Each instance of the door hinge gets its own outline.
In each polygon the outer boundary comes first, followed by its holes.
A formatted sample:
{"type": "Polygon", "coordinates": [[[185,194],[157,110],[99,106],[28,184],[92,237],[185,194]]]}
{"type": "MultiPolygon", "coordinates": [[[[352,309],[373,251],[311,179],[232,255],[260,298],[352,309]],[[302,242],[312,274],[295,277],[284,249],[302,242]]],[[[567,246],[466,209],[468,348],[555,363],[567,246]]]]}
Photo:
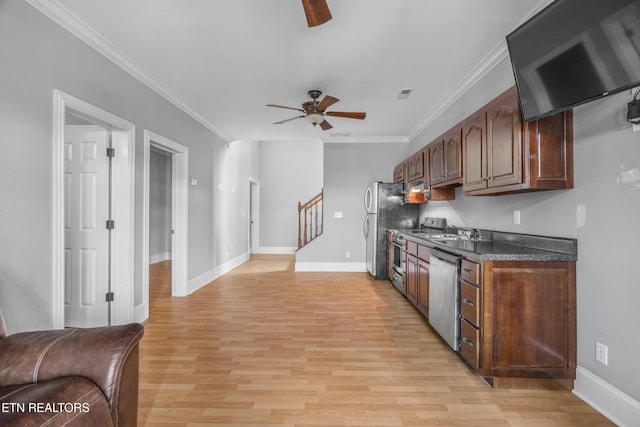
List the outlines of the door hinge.
{"type": "Polygon", "coordinates": [[[106,223],[106,229],[109,230],[114,229],[115,227],[115,221],[113,220],[107,220],[106,223]]]}
{"type": "Polygon", "coordinates": [[[107,158],[108,157],[112,158],[115,157],[115,148],[108,147],[106,150],[107,154],[107,158]]]}
{"type": "Polygon", "coordinates": [[[107,293],[106,294],[106,302],[113,302],[114,300],[114,294],[113,292],[109,292],[107,293]]]}

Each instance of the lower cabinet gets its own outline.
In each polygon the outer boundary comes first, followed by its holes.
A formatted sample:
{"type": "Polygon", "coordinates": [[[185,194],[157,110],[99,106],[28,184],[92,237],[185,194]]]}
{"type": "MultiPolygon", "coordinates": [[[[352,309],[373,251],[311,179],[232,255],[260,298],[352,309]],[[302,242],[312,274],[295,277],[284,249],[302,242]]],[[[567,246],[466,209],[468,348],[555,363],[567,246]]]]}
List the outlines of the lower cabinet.
{"type": "Polygon", "coordinates": [[[482,365],[480,369],[487,381],[495,387],[512,387],[534,382],[571,389],[576,369],[576,307],[575,262],[488,261],[483,264],[482,298],[483,302],[481,352],[482,365]]]}
{"type": "MultiPolygon", "coordinates": [[[[460,296],[460,356],[493,387],[572,389],[576,368],[576,287],[575,262],[519,261],[484,261],[463,259],[461,267],[460,296]]],[[[429,247],[414,241],[406,240],[406,298],[428,319],[429,314],[429,247]]]]}
{"type": "Polygon", "coordinates": [[[428,319],[429,268],[429,247],[408,239],[407,243],[406,278],[407,276],[406,298],[428,319]]]}
{"type": "Polygon", "coordinates": [[[428,319],[429,303],[429,261],[419,258],[417,265],[417,303],[416,305],[419,311],[428,319]]]}

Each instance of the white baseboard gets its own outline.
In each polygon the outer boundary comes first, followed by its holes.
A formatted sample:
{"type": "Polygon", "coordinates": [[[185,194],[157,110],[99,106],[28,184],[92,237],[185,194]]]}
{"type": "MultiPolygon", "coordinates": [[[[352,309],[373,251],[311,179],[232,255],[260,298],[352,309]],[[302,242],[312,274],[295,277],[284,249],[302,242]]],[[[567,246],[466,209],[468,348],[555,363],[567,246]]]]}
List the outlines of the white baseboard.
{"type": "Polygon", "coordinates": [[[295,262],[295,271],[304,272],[366,272],[366,262],[295,262]]]}
{"type": "Polygon", "coordinates": [[[207,272],[188,280],[187,287],[188,295],[194,292],[224,274],[230,271],[249,260],[249,254],[245,253],[207,272]]]}
{"type": "Polygon", "coordinates": [[[637,426],[640,419],[640,402],[634,399],[615,387],[584,368],[577,367],[573,393],[612,421],[620,427],[626,427],[637,426]]]}
{"type": "Polygon", "coordinates": [[[258,247],[252,249],[252,253],[257,254],[295,254],[297,247],[258,247]]]}
{"type": "Polygon", "coordinates": [[[153,264],[159,262],[165,261],[167,260],[171,260],[171,252],[166,252],[162,253],[156,254],[149,256],[149,264],[153,264]]]}

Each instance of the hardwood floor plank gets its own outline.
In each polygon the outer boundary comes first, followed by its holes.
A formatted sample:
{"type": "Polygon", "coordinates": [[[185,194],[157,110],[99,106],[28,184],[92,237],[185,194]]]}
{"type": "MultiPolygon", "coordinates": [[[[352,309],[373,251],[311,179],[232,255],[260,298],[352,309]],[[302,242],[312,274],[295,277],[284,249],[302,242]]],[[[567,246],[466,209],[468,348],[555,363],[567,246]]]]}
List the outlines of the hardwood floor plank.
{"type": "Polygon", "coordinates": [[[365,273],[297,273],[293,271],[294,257],[289,255],[259,255],[185,298],[171,298],[170,262],[154,263],[150,269],[150,312],[140,350],[139,426],[175,427],[232,426],[240,427],[389,426],[608,426],[613,424],[570,392],[560,391],[492,389],[462,362],[434,332],[423,317],[386,281],[374,281],[365,273]]]}

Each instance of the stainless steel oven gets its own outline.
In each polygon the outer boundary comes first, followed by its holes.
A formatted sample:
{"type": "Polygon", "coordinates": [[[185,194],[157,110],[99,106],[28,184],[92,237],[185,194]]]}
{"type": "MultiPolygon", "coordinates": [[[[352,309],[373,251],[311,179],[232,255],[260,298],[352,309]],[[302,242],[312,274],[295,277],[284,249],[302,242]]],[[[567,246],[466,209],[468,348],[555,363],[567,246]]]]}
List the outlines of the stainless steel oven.
{"type": "Polygon", "coordinates": [[[404,295],[405,294],[403,277],[405,270],[405,243],[404,236],[397,232],[393,232],[392,235],[392,273],[390,279],[395,288],[404,295]]]}

